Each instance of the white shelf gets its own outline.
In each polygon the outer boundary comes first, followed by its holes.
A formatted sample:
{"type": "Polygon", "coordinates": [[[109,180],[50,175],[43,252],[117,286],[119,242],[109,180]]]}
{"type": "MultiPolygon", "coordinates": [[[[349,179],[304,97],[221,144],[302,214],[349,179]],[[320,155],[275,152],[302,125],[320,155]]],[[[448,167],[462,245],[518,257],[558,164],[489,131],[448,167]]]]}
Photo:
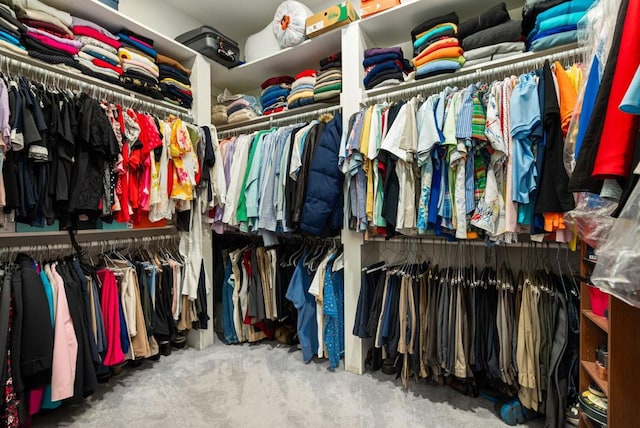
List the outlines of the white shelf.
{"type": "MultiPolygon", "coordinates": [[[[374,47],[383,47],[394,46],[411,40],[411,29],[430,18],[446,14],[452,11],[456,12],[461,22],[480,13],[494,5],[497,1],[489,2],[474,0],[415,0],[404,2],[400,5],[359,21],[362,30],[370,40],[374,47]]],[[[505,0],[508,10],[523,6],[523,0],[505,0]]],[[[405,56],[410,56],[412,52],[405,52],[405,56]]]]}
{"type": "MultiPolygon", "coordinates": [[[[155,31],[143,24],[96,0],[44,0],[44,2],[58,9],[68,12],[72,15],[93,21],[114,33],[116,33],[125,28],[137,33],[154,41],[154,47],[159,53],[173,58],[183,63],[188,63],[197,56],[197,52],[155,31]]],[[[156,7],[163,7],[159,5],[156,7]]]]}
{"type": "Polygon", "coordinates": [[[158,106],[167,111],[187,115],[191,114],[189,109],[161,100],[156,99],[136,92],[115,84],[82,73],[78,70],[72,69],[68,67],[61,67],[55,64],[50,64],[27,55],[21,55],[8,51],[3,53],[4,56],[11,59],[20,64],[27,70],[31,68],[55,75],[59,75],[78,82],[94,86],[99,90],[103,88],[111,92],[129,97],[136,100],[140,100],[154,106],[158,106]]]}
{"type": "Polygon", "coordinates": [[[506,58],[502,58],[468,67],[464,67],[453,73],[449,73],[438,75],[423,79],[407,82],[396,86],[392,86],[376,89],[372,89],[365,91],[365,99],[369,99],[395,93],[413,88],[420,87],[436,82],[440,82],[448,80],[462,79],[466,77],[477,77],[479,73],[489,70],[497,69],[498,67],[514,65],[515,66],[524,65],[527,61],[540,59],[546,57],[568,52],[578,48],[577,43],[560,46],[548,50],[536,52],[525,52],[506,58]]]}
{"type": "Polygon", "coordinates": [[[306,41],[297,46],[281,50],[274,54],[230,69],[210,59],[212,85],[220,89],[228,88],[232,93],[240,93],[259,89],[261,83],[271,77],[279,75],[288,75],[293,76],[306,68],[319,69],[319,59],[341,51],[341,29],[336,29],[320,36],[306,41]]]}
{"type": "Polygon", "coordinates": [[[251,120],[223,125],[217,126],[216,130],[221,133],[238,130],[242,128],[251,127],[257,127],[263,124],[268,124],[274,121],[304,115],[318,111],[324,110],[341,105],[338,103],[317,103],[265,116],[260,116],[251,120]]]}

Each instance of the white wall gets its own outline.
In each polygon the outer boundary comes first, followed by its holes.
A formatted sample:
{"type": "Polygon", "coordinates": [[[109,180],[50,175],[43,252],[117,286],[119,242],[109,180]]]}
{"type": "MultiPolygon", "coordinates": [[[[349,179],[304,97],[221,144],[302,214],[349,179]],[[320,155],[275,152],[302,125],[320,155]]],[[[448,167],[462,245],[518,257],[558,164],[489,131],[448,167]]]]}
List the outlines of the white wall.
{"type": "Polygon", "coordinates": [[[119,5],[119,11],[131,18],[138,21],[160,33],[172,38],[190,30],[198,27],[204,24],[195,19],[169,4],[163,3],[160,6],[158,0],[120,0],[119,5]]]}

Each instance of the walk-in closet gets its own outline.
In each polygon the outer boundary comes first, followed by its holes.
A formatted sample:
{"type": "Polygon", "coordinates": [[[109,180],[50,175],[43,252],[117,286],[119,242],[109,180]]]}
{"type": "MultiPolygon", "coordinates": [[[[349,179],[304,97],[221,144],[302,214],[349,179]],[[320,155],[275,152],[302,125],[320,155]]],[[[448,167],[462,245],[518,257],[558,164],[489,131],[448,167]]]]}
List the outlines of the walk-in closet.
{"type": "Polygon", "coordinates": [[[633,427],[640,415],[631,402],[638,389],[638,349],[634,326],[640,319],[637,256],[640,142],[640,0],[511,0],[484,2],[465,0],[238,0],[234,2],[159,0],[0,0],[0,412],[5,426],[109,426],[115,421],[136,426],[428,426],[633,427]]]}

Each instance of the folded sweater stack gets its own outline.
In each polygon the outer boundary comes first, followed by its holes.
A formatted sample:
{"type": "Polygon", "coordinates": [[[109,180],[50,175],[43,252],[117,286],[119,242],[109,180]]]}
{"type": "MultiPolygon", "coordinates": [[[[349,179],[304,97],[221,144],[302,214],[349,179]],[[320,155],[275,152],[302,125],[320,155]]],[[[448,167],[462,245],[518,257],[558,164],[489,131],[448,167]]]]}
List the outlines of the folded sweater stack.
{"type": "Polygon", "coordinates": [[[21,42],[26,48],[30,56],[44,61],[51,64],[62,64],[78,68],[78,64],[74,57],[79,52],[79,47],[73,39],[73,34],[70,29],[72,22],[72,18],[70,14],[47,5],[37,0],[14,0],[13,4],[16,15],[22,23],[29,26],[23,36],[21,42]]]}
{"type": "Polygon", "coordinates": [[[19,21],[12,7],[4,3],[0,3],[0,48],[20,54],[27,54],[26,49],[20,41],[27,29],[24,24],[19,21]]]}
{"type": "Polygon", "coordinates": [[[123,73],[118,54],[118,50],[121,45],[116,36],[96,23],[76,17],[72,18],[73,25],[72,27],[76,40],[82,44],[77,56],[81,69],[84,73],[115,84],[121,84],[120,79],[123,73]]]}
{"type": "Polygon", "coordinates": [[[290,93],[287,99],[289,109],[292,109],[312,104],[315,102],[314,97],[314,87],[316,83],[317,70],[304,70],[296,75],[296,79],[292,84],[290,93]]]}
{"type": "Polygon", "coordinates": [[[227,107],[223,105],[218,104],[211,107],[211,123],[216,126],[224,125],[228,123],[227,107]]]}
{"type": "Polygon", "coordinates": [[[153,46],[153,40],[144,37],[127,30],[122,30],[117,35],[122,45],[118,51],[118,55],[120,59],[123,70],[122,81],[124,87],[157,99],[164,99],[164,95],[159,85],[159,69],[156,63],[157,53],[153,46]]]}
{"type": "Polygon", "coordinates": [[[523,16],[526,21],[527,25],[523,25],[523,31],[527,36],[527,44],[530,51],[539,51],[548,49],[566,44],[577,42],[577,24],[585,15],[595,0],[574,0],[561,2],[548,0],[536,3],[536,7],[523,9],[523,16]],[[533,21],[533,27],[529,24],[533,21]]]}
{"type": "Polygon", "coordinates": [[[401,47],[391,47],[389,48],[373,48],[365,50],[363,63],[365,74],[363,81],[364,86],[367,90],[383,86],[398,84],[404,81],[404,74],[412,69],[411,64],[404,57],[401,47]]]}
{"type": "Polygon", "coordinates": [[[320,61],[320,71],[316,79],[316,82],[314,86],[314,100],[317,102],[325,102],[333,99],[339,97],[342,89],[342,70],[341,53],[337,53],[325,58],[320,61]]]}
{"type": "Polygon", "coordinates": [[[261,115],[262,113],[258,99],[252,96],[241,94],[231,94],[226,88],[217,98],[218,103],[225,106],[229,123],[237,123],[253,119],[261,115]]]}
{"type": "Polygon", "coordinates": [[[157,53],[156,61],[159,71],[159,75],[161,91],[164,96],[164,100],[187,108],[191,108],[193,101],[193,96],[190,78],[191,70],[185,67],[174,59],[157,53]]]}
{"type": "Polygon", "coordinates": [[[263,115],[268,115],[286,110],[288,105],[287,100],[291,90],[291,85],[295,79],[290,76],[283,75],[281,76],[275,76],[268,79],[261,84],[262,93],[260,99],[263,111],[263,115]]]}
{"type": "Polygon", "coordinates": [[[466,66],[470,66],[488,62],[497,59],[517,55],[525,50],[525,46],[518,31],[520,26],[519,21],[510,21],[510,16],[505,3],[501,2],[483,12],[478,16],[465,21],[458,26],[458,34],[465,50],[466,66]]]}
{"type": "Polygon", "coordinates": [[[416,80],[445,73],[453,72],[461,68],[465,61],[458,37],[458,16],[454,11],[446,15],[432,18],[415,27],[411,32],[414,51],[413,65],[416,69],[416,80]]]}

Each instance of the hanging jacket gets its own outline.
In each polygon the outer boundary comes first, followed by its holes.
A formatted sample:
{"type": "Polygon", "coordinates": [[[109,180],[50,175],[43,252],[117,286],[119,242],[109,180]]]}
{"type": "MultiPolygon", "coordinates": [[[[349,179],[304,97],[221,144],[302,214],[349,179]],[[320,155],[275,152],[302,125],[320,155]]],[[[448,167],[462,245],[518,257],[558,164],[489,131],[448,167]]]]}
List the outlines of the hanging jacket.
{"type": "Polygon", "coordinates": [[[338,165],[339,148],[342,134],[342,116],[338,113],[326,126],[319,140],[315,151],[313,155],[306,183],[306,192],[301,216],[300,231],[316,235],[321,235],[329,229],[339,229],[342,223],[343,187],[343,175],[338,165]]]}

